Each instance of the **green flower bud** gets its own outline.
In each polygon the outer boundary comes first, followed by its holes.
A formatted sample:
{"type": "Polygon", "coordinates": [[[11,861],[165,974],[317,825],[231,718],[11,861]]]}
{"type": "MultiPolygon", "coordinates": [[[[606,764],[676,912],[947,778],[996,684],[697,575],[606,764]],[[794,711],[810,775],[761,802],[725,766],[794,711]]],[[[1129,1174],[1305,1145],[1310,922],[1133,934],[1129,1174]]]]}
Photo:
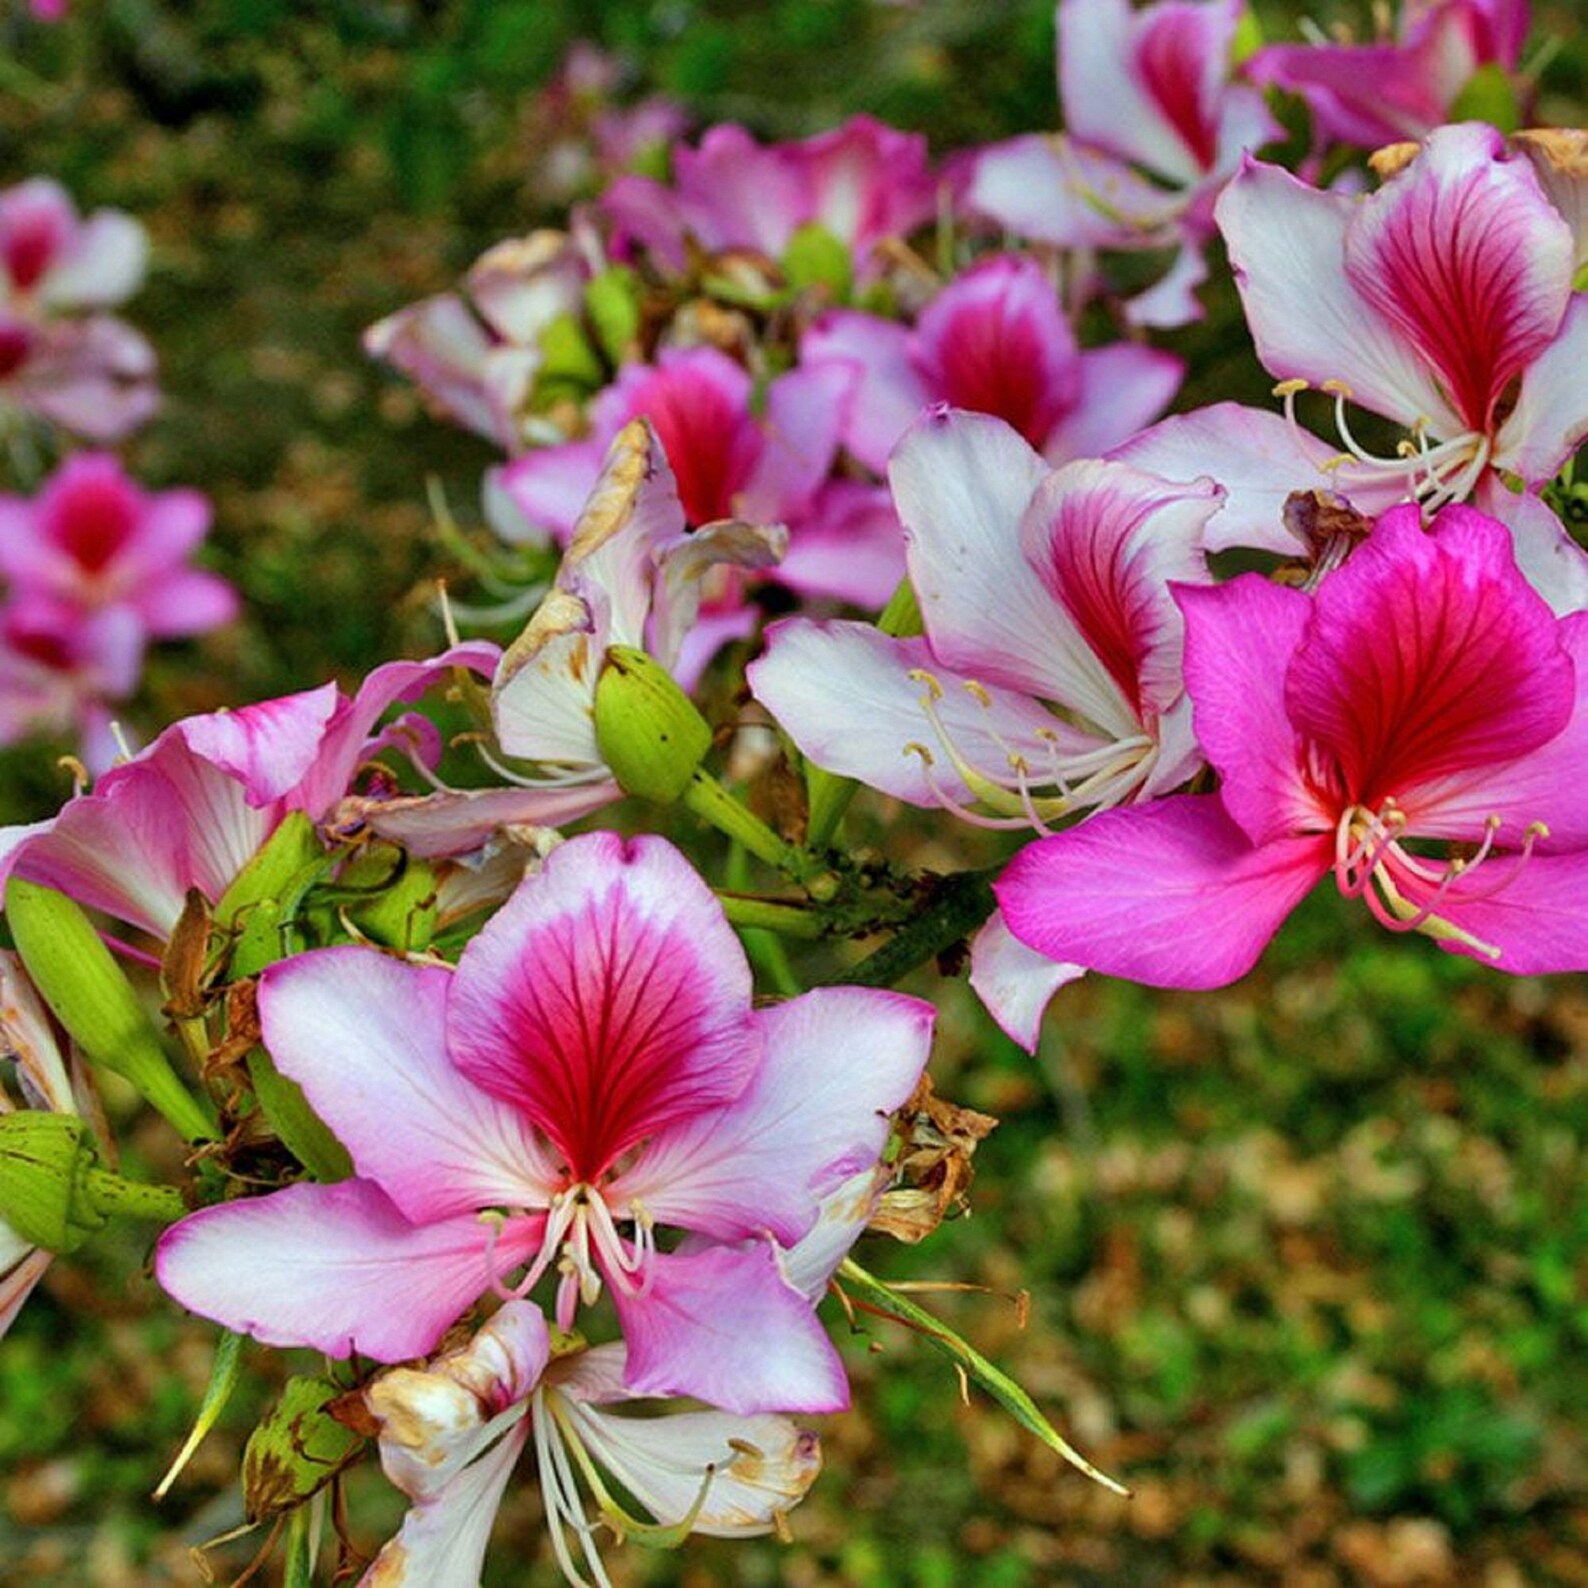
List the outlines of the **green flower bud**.
{"type": "Polygon", "coordinates": [[[188,1139],[212,1139],[216,1133],[210,1115],[172,1070],[161,1041],[134,990],[80,906],[63,894],[13,876],[6,886],[5,914],[26,969],[46,1004],[90,1061],[125,1077],[188,1139]]]}
{"type": "Polygon", "coordinates": [[[711,745],[711,730],[701,714],[662,665],[646,653],[630,647],[614,646],[607,651],[595,693],[594,720],[597,741],[603,760],[624,792],[660,803],[673,803],[684,794],[711,745]]]}
{"type": "Polygon", "coordinates": [[[281,1395],[247,1442],[243,1460],[242,1477],[246,1514],[251,1521],[269,1519],[302,1504],[357,1458],[365,1438],[332,1416],[332,1404],[343,1397],[343,1388],[324,1376],[300,1376],[289,1379],[281,1395]]]}
{"type": "Polygon", "coordinates": [[[76,1115],[24,1110],[0,1116],[0,1219],[29,1244],[57,1253],[76,1252],[106,1221],[106,1216],[84,1190],[84,1175],[95,1164],[96,1152],[86,1122],[76,1115]]]}

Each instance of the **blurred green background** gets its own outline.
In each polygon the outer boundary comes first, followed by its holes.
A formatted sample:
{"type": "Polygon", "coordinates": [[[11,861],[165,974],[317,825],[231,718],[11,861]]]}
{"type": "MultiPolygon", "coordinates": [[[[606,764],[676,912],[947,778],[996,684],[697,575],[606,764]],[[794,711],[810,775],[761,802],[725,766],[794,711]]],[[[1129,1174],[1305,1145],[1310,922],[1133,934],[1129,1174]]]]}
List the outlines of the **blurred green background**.
{"type": "MultiPolygon", "coordinates": [[[[680,1555],[610,1552],[618,1583],[1020,1588],[1041,1584],[1588,1584],[1588,990],[1580,980],[1512,981],[1372,928],[1364,913],[1320,894],[1294,920],[1253,977],[1221,996],[1176,996],[1092,981],[1062,994],[1035,1063],[998,1036],[960,985],[923,977],[915,989],[946,1000],[935,1073],[941,1092],[1004,1121],[980,1152],[972,1212],[921,1248],[861,1252],[889,1275],[987,1286],[934,1301],[976,1343],[1018,1374],[1074,1441],[1136,1491],[1122,1502],[1060,1465],[902,1333],[879,1325],[852,1340],[856,1410],[822,1422],[829,1470],[794,1520],[795,1544],[692,1545],[680,1555]],[[1024,1331],[1009,1296],[1032,1297],[1024,1331]]],[[[677,95],[700,120],[739,118],[767,136],[803,136],[860,109],[929,134],[936,152],[1054,124],[1051,5],[1030,0],[780,0],[736,5],[677,0],[320,0],[81,0],[54,30],[0,18],[0,185],[49,173],[88,207],[113,203],[142,218],[155,240],[151,281],[125,312],[160,349],[166,408],[125,451],[148,484],[197,484],[218,504],[211,562],[243,588],[248,620],[200,645],[157,650],[136,720],[149,733],[174,716],[358,673],[379,659],[434,649],[433,577],[453,571],[428,531],[427,474],[467,511],[488,448],[427,419],[409,391],[360,354],[363,326],[453,278],[494,239],[558,219],[535,178],[543,133],[531,99],[577,37],[620,52],[640,90],[677,95]]],[[[236,1453],[264,1389],[245,1395],[161,1507],[147,1497],[188,1427],[207,1374],[212,1330],[174,1315],[142,1272],[147,1249],[103,1244],[53,1270],[0,1350],[0,1583],[115,1587],[202,1581],[187,1551],[237,1523],[236,1453]]],[[[1163,340],[1195,362],[1188,403],[1266,390],[1227,285],[1204,323],[1163,340]]],[[[1555,40],[1541,75],[1540,120],[1580,121],[1588,58],[1575,5],[1536,6],[1533,47],[1555,40]]],[[[486,1581],[501,1585],[555,1581],[528,1470],[504,1510],[486,1581]]],[[[51,755],[35,747],[0,753],[0,820],[40,815],[67,791],[51,755]]],[[[861,836],[949,867],[958,839],[875,801],[856,806],[861,836]]],[[[367,1473],[352,1488],[356,1537],[372,1548],[401,1514],[396,1495],[367,1473]]],[[[134,1131],[133,1162],[170,1164],[162,1131],[134,1131]]],[[[210,1555],[219,1582],[242,1570],[258,1538],[210,1555]]],[[[1270,36],[1292,36],[1296,12],[1264,7],[1270,36]]],[[[1361,23],[1367,6],[1320,10],[1361,23]]]]}

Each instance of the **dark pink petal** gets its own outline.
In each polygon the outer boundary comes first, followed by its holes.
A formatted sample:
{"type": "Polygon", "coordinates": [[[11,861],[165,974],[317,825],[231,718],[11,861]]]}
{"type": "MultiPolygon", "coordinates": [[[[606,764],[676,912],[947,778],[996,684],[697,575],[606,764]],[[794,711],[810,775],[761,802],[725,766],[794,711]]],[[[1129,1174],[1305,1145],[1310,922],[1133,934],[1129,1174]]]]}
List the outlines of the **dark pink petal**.
{"type": "Polygon", "coordinates": [[[1488,433],[1498,426],[1497,408],[1509,384],[1556,336],[1571,293],[1574,249],[1570,228],[1544,196],[1528,160],[1508,156],[1499,132],[1472,122],[1442,129],[1428,137],[1416,159],[1359,208],[1345,231],[1345,271],[1353,288],[1392,323],[1436,370],[1450,404],[1465,428],[1488,433]]]}
{"type": "Polygon", "coordinates": [[[1505,527],[1469,508],[1446,508],[1431,534],[1423,533],[1415,505],[1385,513],[1369,539],[1317,591],[1312,622],[1291,664],[1285,685],[1288,712],[1300,731],[1318,741],[1339,767],[1346,799],[1375,808],[1388,796],[1409,804],[1419,784],[1523,755],[1558,735],[1571,715],[1575,674],[1548,607],[1519,574],[1505,527]]]}
{"type": "Polygon", "coordinates": [[[836,128],[791,146],[791,152],[804,170],[808,182],[811,208],[808,218],[848,243],[862,266],[877,243],[888,237],[902,237],[932,218],[937,198],[937,183],[929,167],[927,138],[895,129],[868,116],[857,115],[836,128]]]}
{"type": "Polygon", "coordinates": [[[773,381],[767,391],[762,444],[748,477],[731,505],[734,514],[757,524],[797,521],[809,512],[830,473],[855,397],[859,374],[844,364],[831,363],[824,365],[798,366],[773,381]]]}
{"type": "Polygon", "coordinates": [[[1534,856],[1522,863],[1511,882],[1487,898],[1481,897],[1493,880],[1490,870],[1503,871],[1514,862],[1499,854],[1469,872],[1467,883],[1440,897],[1433,906],[1438,916],[1500,952],[1496,958],[1456,941],[1441,942],[1451,951],[1470,954],[1498,969],[1522,976],[1588,969],[1588,851],[1534,856]]]}
{"type": "Polygon", "coordinates": [[[1031,845],[1017,855],[995,887],[1006,922],[1017,938],[1056,961],[1154,986],[1203,989],[1227,985],[1248,972],[1287,914],[1330,868],[1334,837],[1286,839],[1254,847],[1214,796],[1175,796],[1145,805],[1099,813],[1074,828],[1031,845]]]}
{"type": "Polygon", "coordinates": [[[908,1098],[926,1064],[931,1040],[933,1007],[917,999],[852,986],[816,990],[754,1014],[765,1042],[765,1057],[747,1089],[729,1106],[658,1135],[606,1193],[613,1206],[641,1202],[656,1221],[732,1241],[769,1231],[786,1247],[807,1234],[823,1196],[849,1175],[875,1165],[887,1140],[889,1115],[908,1098]]]}
{"type": "Polygon", "coordinates": [[[165,573],[144,589],[137,602],[138,615],[153,638],[176,638],[203,633],[232,621],[241,608],[240,596],[232,585],[215,575],[197,570],[182,569],[165,573]]]}
{"type": "Polygon", "coordinates": [[[759,1059],[759,1037],[747,1020],[751,981],[744,955],[717,902],[688,862],[663,840],[601,833],[574,838],[553,852],[541,873],[528,879],[467,948],[456,973],[449,1011],[450,1043],[459,1070],[495,1095],[522,1108],[562,1152],[573,1180],[596,1180],[617,1155],[650,1134],[731,1101],[745,1088],[759,1059]]]}
{"type": "Polygon", "coordinates": [[[340,1358],[357,1353],[390,1363],[429,1354],[450,1324],[491,1287],[492,1273],[507,1273],[530,1254],[540,1239],[540,1220],[510,1220],[500,1235],[473,1214],[419,1226],[409,1223],[376,1185],[356,1179],[329,1185],[301,1183],[267,1195],[201,1210],[166,1230],[157,1247],[154,1272],[162,1287],[187,1309],[271,1345],[310,1347],[340,1358]]]}
{"type": "Polygon", "coordinates": [[[1185,617],[1185,673],[1197,738],[1221,778],[1220,795],[1227,811],[1256,845],[1301,832],[1331,829],[1340,812],[1319,808],[1319,791],[1309,789],[1303,772],[1303,744],[1286,708],[1284,678],[1312,611],[1310,599],[1299,591],[1275,585],[1258,574],[1248,574],[1217,588],[1177,587],[1176,598],[1185,617]]]}
{"type": "Polygon", "coordinates": [[[1052,282],[1035,258],[1000,255],[984,261],[954,280],[920,313],[911,356],[931,399],[1003,419],[1036,449],[1043,450],[1056,426],[1078,403],[1081,379],[1078,348],[1052,282]]]}
{"type": "Polygon", "coordinates": [[[299,1083],[316,1111],[349,1151],[360,1176],[379,1185],[409,1220],[426,1223],[491,1207],[545,1207],[556,1187],[556,1169],[521,1113],[478,1087],[454,1068],[446,1046],[446,1003],[454,972],[442,967],[410,964],[371,949],[347,945],[299,955],[270,968],[259,982],[258,1005],[265,1044],[281,1071],[299,1083]]]}
{"type": "Polygon", "coordinates": [[[887,489],[857,480],[834,478],[823,487],[791,537],[788,552],[775,568],[777,582],[803,595],[832,596],[864,608],[881,610],[905,574],[903,531],[887,489]]]}
{"type": "Polygon", "coordinates": [[[909,356],[911,333],[905,325],[853,310],[839,310],[827,312],[805,332],[800,345],[801,367],[834,363],[850,366],[859,372],[857,392],[845,415],[844,444],[857,459],[879,474],[884,472],[893,446],[933,397],[909,356]]]}
{"type": "Polygon", "coordinates": [[[654,1254],[647,1266],[649,1289],[635,1296],[614,1285],[611,1290],[627,1349],[626,1386],[632,1394],[646,1396],[688,1395],[732,1413],[838,1411],[846,1408],[850,1399],[842,1364],[805,1297],[788,1282],[770,1243],[743,1247],[710,1246],[690,1254],[654,1254]]]}

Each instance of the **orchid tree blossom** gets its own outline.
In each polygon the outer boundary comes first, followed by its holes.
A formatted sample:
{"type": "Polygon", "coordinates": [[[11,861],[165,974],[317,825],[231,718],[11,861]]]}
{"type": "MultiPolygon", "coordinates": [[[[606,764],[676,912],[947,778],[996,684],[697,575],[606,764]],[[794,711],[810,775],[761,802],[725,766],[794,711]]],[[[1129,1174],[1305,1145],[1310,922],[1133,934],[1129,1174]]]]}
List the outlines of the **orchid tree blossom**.
{"type": "Polygon", "coordinates": [[[584,289],[593,271],[576,238],[546,229],[493,245],[471,268],[460,291],[437,294],[400,309],[364,332],[364,349],[413,380],[437,415],[481,435],[512,455],[529,445],[562,438],[556,427],[532,414],[534,385],[545,364],[543,339],[554,322],[582,311],[584,289]]]}
{"type": "Polygon", "coordinates": [[[70,619],[115,608],[131,614],[141,632],[151,638],[185,637],[219,626],[236,616],[237,594],[224,580],[190,567],[187,562],[210,528],[210,504],[199,492],[183,489],[145,493],[108,454],[81,454],[66,460],[33,499],[0,493],[0,573],[10,582],[12,603],[34,602],[46,612],[64,610],[70,619]]]}
{"type": "Polygon", "coordinates": [[[12,414],[36,418],[98,445],[116,441],[142,425],[159,407],[155,354],[146,339],[122,321],[106,313],[38,322],[19,313],[0,298],[0,423],[12,414]]]}
{"type": "Polygon", "coordinates": [[[803,1497],[821,1468],[817,1438],[777,1415],[678,1410],[647,1417],[623,1416],[625,1361],[621,1344],[553,1352],[543,1316],[529,1302],[508,1301],[466,1344],[421,1368],[395,1367],[375,1380],[364,1397],[378,1428],[382,1463],[389,1479],[414,1502],[398,1534],[383,1547],[361,1582],[372,1588],[477,1588],[497,1503],[524,1448],[533,1445],[554,1554],[568,1582],[611,1588],[579,1484],[591,1490],[603,1522],[621,1538],[632,1531],[680,1539],[686,1532],[740,1538],[771,1532],[803,1497]],[[613,1479],[650,1514],[649,1523],[630,1515],[608,1486],[613,1479]]]}
{"type": "Polygon", "coordinates": [[[1375,193],[1362,200],[1315,190],[1279,169],[1249,160],[1216,208],[1259,355],[1288,400],[1311,386],[1333,397],[1343,455],[1334,476],[1341,492],[1390,483],[1431,510],[1467,498],[1514,525],[1524,563],[1570,556],[1557,522],[1535,497],[1588,433],[1588,395],[1579,376],[1588,352],[1588,297],[1573,290],[1576,249],[1571,228],[1543,192],[1531,161],[1512,152],[1492,127],[1466,124],[1440,129],[1375,193]],[[1408,436],[1392,456],[1374,455],[1357,441],[1346,415],[1347,403],[1355,403],[1403,427],[1408,436]]]}
{"type": "Polygon", "coordinates": [[[1059,96],[1066,132],[1053,137],[1025,136],[978,152],[964,181],[969,208],[1019,235],[1068,248],[1179,248],[1179,256],[1167,275],[1128,306],[1128,318],[1140,325],[1175,326],[1201,316],[1193,291],[1207,276],[1201,250],[1211,234],[1211,203],[1246,151],[1262,147],[1281,133],[1257,89],[1232,82],[1234,48],[1243,0],[1160,0],[1133,11],[1130,0],[1061,0],[1057,8],[1059,96]]]}
{"type": "MultiPolygon", "coordinates": [[[[69,801],[48,825],[7,848],[0,833],[0,876],[15,874],[51,887],[163,941],[180,919],[190,888],[215,903],[291,811],[343,830],[350,820],[377,827],[379,814],[362,802],[350,814],[341,807],[362,764],[389,743],[436,752],[417,719],[378,730],[379,718],[395,703],[416,698],[456,666],[487,674],[498,656],[496,646],[473,642],[426,662],[393,662],[376,669],[351,699],[334,684],[247,707],[184,719],[162,733],[145,751],[106,772],[89,791],[69,801]]],[[[429,853],[458,852],[439,842],[429,853]]]]}
{"type": "MultiPolygon", "coordinates": [[[[603,456],[625,425],[640,417],[650,421],[673,472],[684,517],[693,528],[732,518],[787,526],[788,552],[769,576],[807,595],[829,595],[880,608],[903,573],[899,533],[882,493],[848,482],[829,482],[836,456],[855,403],[858,371],[847,361],[798,366],[769,383],[761,408],[754,404],[754,382],[748,369],[714,347],[662,349],[655,364],[628,364],[591,405],[589,437],[533,450],[502,469],[499,483],[529,523],[544,525],[564,539],[598,476],[603,456]],[[856,518],[853,509],[857,490],[874,501],[874,512],[856,518]]],[[[747,632],[752,619],[736,585],[729,585],[712,602],[724,618],[738,616],[737,633],[747,632]]]]}
{"type": "MultiPolygon", "coordinates": [[[[59,1112],[79,1112],[70,1077],[50,1017],[16,954],[0,950],[0,1074],[13,1062],[24,1105],[59,1112]]],[[[34,1247],[0,1219],[0,1338],[5,1334],[51,1261],[52,1253],[34,1247]]],[[[0,1084],[0,1115],[15,1107],[4,1086],[0,1084]]]]}
{"type": "Polygon", "coordinates": [[[143,226],[123,212],[103,208],[84,220],[66,190],[48,178],[34,178],[0,192],[0,307],[40,316],[114,307],[139,289],[147,267],[148,241],[143,226]]]}
{"type": "Polygon", "coordinates": [[[1447,507],[1425,534],[1413,504],[1383,514],[1369,538],[1310,595],[1246,574],[1219,588],[1176,591],[1186,615],[1186,673],[1198,737],[1222,780],[1217,794],[1178,795],[1105,814],[1021,851],[996,887],[1006,922],[1019,939],[1051,959],[1155,985],[1207,989],[1244,975],[1293,906],[1325,876],[1393,932],[1421,931],[1445,948],[1520,975],[1588,967],[1588,826],[1579,792],[1588,769],[1588,615],[1557,618],[1519,572],[1505,526],[1468,507],[1447,507]]]}
{"type": "Polygon", "coordinates": [[[619,178],[598,201],[596,208],[613,232],[613,249],[621,254],[640,246],[670,270],[684,270],[689,264],[688,240],[709,252],[749,248],[778,261],[802,227],[820,226],[847,246],[858,274],[875,274],[877,245],[889,237],[903,237],[933,217],[937,188],[924,137],[898,131],[862,115],[833,130],[802,141],[761,145],[743,128],[729,123],[708,129],[695,149],[681,143],[674,151],[671,186],[635,174],[619,178]]]}
{"type": "Polygon", "coordinates": [[[856,458],[881,474],[896,443],[924,408],[939,402],[1005,419],[1051,464],[1100,455],[1158,417],[1178,388],[1185,366],[1172,355],[1127,342],[1081,351],[1045,268],[1030,256],[1002,255],[983,260],[946,285],[921,313],[914,327],[856,310],[830,310],[801,338],[801,365],[848,361],[860,370],[860,381],[843,429],[843,443],[856,458]]]}
{"type": "MultiPolygon", "coordinates": [[[[938,409],[919,422],[896,450],[889,472],[925,634],[896,640],[865,624],[794,619],[772,626],[765,656],[747,670],[753,691],[810,761],[921,806],[941,806],[974,825],[1047,833],[1054,823],[1174,788],[1200,767],[1181,675],[1182,624],[1169,581],[1208,582],[1201,541],[1222,494],[1207,481],[1178,486],[1120,463],[1078,460],[1053,471],[1007,424],[987,416],[938,409]]],[[[1029,951],[995,918],[975,940],[972,983],[1010,1037],[1034,1048],[1042,1010],[1057,987],[1080,973],[1029,951]]]]}
{"type": "Polygon", "coordinates": [[[750,968],[715,899],[683,856],[659,839],[598,833],[567,840],[468,945],[455,971],[346,946],[301,955],[267,970],[258,992],[265,1045],[349,1150],[358,1178],[334,1185],[298,1184],[268,1196],[205,1209],[169,1229],[156,1257],[160,1283],[187,1307],[269,1342],[398,1361],[433,1350],[447,1327],[483,1295],[526,1296],[548,1278],[560,1329],[608,1293],[626,1342],[623,1388],[636,1395],[692,1395],[731,1412],[836,1410],[848,1401],[844,1373],[807,1296],[785,1275],[782,1254],[816,1227],[826,1195],[880,1158],[891,1112],[909,1096],[926,1062],[933,1011],[915,998],[857,988],[824,988],[772,1007],[752,1008],[750,968]],[[676,1251],[662,1233],[672,1228],[696,1237],[676,1251]]]}
{"type": "Polygon", "coordinates": [[[1258,50],[1243,66],[1250,81],[1298,94],[1310,109],[1318,142],[1335,141],[1371,149],[1403,139],[1422,138],[1445,122],[1462,91],[1483,67],[1516,73],[1529,22],[1528,0],[1404,0],[1395,36],[1362,43],[1309,42],[1271,45],[1258,50]]]}

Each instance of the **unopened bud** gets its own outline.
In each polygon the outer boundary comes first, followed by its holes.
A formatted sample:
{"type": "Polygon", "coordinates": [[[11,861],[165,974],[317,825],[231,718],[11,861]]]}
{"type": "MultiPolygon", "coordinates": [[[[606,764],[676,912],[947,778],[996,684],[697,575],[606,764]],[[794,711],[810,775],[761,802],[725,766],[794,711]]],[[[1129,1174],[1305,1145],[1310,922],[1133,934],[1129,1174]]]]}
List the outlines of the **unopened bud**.
{"type": "Polygon", "coordinates": [[[95,1164],[96,1155],[87,1124],[76,1115],[24,1110],[0,1116],[0,1219],[28,1244],[58,1253],[76,1252],[106,1221],[105,1215],[86,1193],[83,1184],[84,1172],[95,1164]]]}
{"type": "Polygon", "coordinates": [[[270,1519],[306,1501],[354,1460],[364,1446],[363,1436],[347,1427],[334,1416],[331,1408],[342,1397],[343,1387],[325,1376],[300,1376],[289,1379],[281,1396],[252,1434],[245,1448],[242,1475],[246,1516],[253,1521],[270,1519]]]}
{"type": "Polygon", "coordinates": [[[711,745],[712,733],[704,718],[663,666],[644,651],[615,645],[607,651],[595,693],[594,718],[596,737],[603,760],[624,792],[660,803],[673,803],[683,795],[711,745]]]}

